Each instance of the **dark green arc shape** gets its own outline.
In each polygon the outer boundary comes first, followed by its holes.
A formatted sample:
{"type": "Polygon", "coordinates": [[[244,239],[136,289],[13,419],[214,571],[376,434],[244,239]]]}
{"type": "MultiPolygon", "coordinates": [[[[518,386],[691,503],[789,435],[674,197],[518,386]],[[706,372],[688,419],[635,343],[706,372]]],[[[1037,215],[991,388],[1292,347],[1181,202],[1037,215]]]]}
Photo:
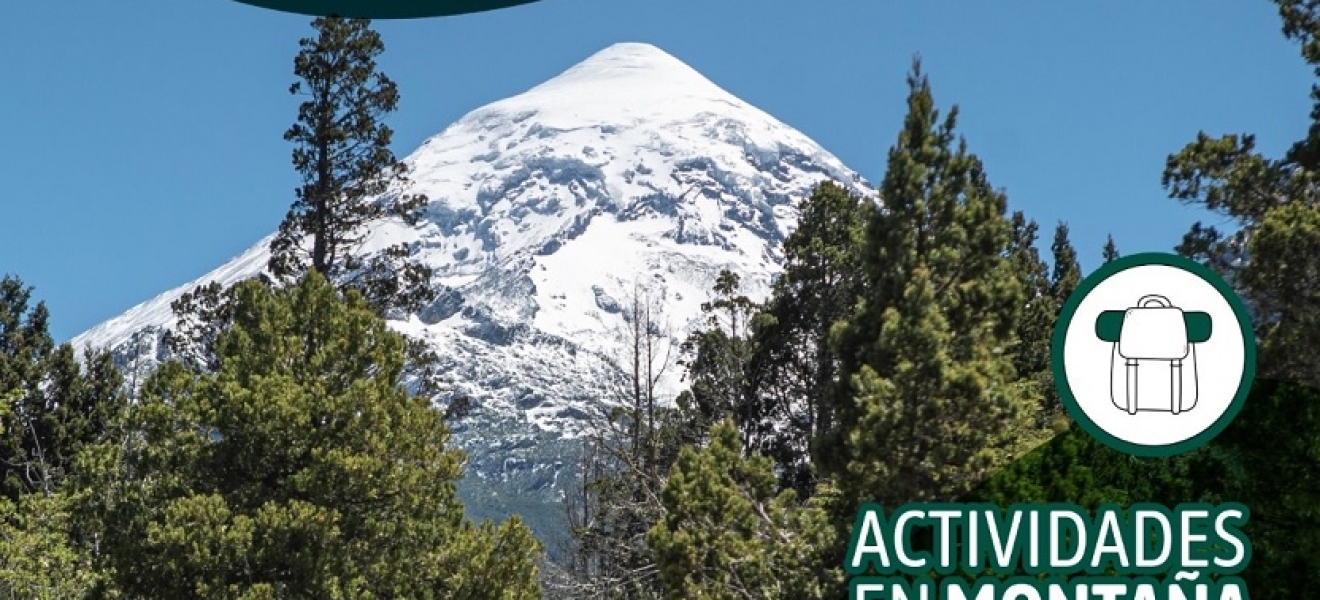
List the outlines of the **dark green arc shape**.
{"type": "MultiPolygon", "coordinates": [[[[1184,312],[1184,320],[1188,342],[1193,343],[1203,343],[1209,340],[1213,331],[1213,324],[1209,314],[1202,312],[1184,312]]],[[[1104,311],[1098,316],[1095,327],[1097,337],[1103,341],[1114,343],[1118,342],[1125,316],[1125,311],[1104,311]]]]}
{"type": "Polygon", "coordinates": [[[385,19],[406,19],[451,16],[483,12],[534,3],[541,0],[234,0],[241,3],[268,9],[311,16],[324,16],[335,15],[346,18],[385,19]]]}

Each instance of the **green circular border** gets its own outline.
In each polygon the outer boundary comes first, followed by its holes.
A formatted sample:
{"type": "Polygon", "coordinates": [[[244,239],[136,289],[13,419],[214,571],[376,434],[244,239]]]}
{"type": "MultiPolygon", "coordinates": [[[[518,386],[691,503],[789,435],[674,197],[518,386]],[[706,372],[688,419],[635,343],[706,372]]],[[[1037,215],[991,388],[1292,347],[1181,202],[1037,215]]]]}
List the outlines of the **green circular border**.
{"type": "Polygon", "coordinates": [[[1244,303],[1222,278],[1204,265],[1178,255],[1163,253],[1140,253],[1116,259],[1102,266],[1083,280],[1065,303],[1059,315],[1051,341],[1051,365],[1056,387],[1067,410],[1082,429],[1106,445],[1121,452],[1142,457],[1166,457],[1184,453],[1203,446],[1226,428],[1240,411],[1250,392],[1256,369],[1256,340],[1249,313],[1244,303]],[[1190,272],[1211,284],[1230,305],[1236,317],[1243,336],[1245,366],[1235,396],[1227,409],[1211,426],[1195,436],[1177,443],[1164,445],[1142,445],[1123,440],[1106,432],[1095,424],[1081,408],[1073,394],[1064,368],[1063,351],[1067,330],[1079,305],[1100,283],[1125,270],[1144,266],[1167,266],[1190,272]]]}

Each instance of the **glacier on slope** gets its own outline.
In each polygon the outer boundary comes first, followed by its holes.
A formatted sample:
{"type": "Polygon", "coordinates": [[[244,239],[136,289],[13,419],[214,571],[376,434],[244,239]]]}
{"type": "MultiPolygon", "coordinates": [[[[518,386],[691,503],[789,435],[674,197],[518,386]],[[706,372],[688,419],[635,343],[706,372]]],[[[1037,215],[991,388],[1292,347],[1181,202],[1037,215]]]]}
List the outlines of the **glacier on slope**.
{"type": "MultiPolygon", "coordinates": [[[[796,223],[796,205],[818,182],[828,179],[868,194],[863,179],[807,137],[718,87],[686,64],[649,44],[624,43],[611,46],[531,90],[472,111],[404,158],[411,168],[407,191],[428,195],[427,218],[414,227],[386,221],[374,226],[365,253],[402,241],[411,245],[413,258],[433,267],[438,300],[419,312],[390,320],[397,330],[426,339],[442,359],[447,386],[438,404],[464,395],[476,409],[455,427],[455,441],[470,454],[469,472],[460,487],[475,516],[501,518],[510,512],[521,512],[546,540],[562,535],[561,483],[576,475],[574,437],[584,432],[585,418],[610,402],[601,375],[623,351],[624,305],[639,290],[662,303],[671,347],[700,323],[700,309],[721,269],[738,272],[750,297],[763,298],[781,264],[780,244],[796,223]]],[[[268,237],[219,269],[144,303],[74,338],[75,346],[113,347],[122,366],[151,364],[167,356],[158,334],[174,322],[168,303],[196,285],[214,280],[228,284],[262,272],[267,256],[268,237]]],[[[682,388],[681,374],[674,368],[660,384],[661,397],[672,398],[682,388]]]]}

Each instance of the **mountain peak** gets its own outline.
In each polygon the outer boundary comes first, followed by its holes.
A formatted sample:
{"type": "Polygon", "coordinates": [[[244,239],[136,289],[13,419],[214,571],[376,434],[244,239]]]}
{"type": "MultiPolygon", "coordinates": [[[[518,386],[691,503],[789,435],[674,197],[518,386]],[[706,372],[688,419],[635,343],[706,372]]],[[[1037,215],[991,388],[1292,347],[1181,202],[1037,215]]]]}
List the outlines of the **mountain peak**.
{"type": "Polygon", "coordinates": [[[552,78],[524,93],[487,106],[489,110],[520,112],[531,110],[550,116],[598,117],[604,121],[617,121],[617,117],[652,119],[669,115],[687,117],[701,111],[749,108],[747,104],[715,84],[686,63],[655,46],[646,43],[626,42],[611,45],[597,52],[552,78]]]}
{"type": "Polygon", "coordinates": [[[599,79],[612,80],[622,77],[662,78],[673,81],[683,80],[708,86],[713,84],[693,68],[654,45],[635,42],[615,43],[597,52],[560,75],[550,80],[546,84],[580,83],[584,80],[599,79]]]}

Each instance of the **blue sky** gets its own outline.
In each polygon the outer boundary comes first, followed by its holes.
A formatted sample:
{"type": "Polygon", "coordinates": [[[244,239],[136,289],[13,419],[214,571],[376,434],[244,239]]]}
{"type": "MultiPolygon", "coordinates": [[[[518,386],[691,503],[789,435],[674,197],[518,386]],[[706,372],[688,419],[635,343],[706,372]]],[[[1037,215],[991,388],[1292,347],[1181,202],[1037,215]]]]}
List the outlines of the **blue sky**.
{"type": "MultiPolygon", "coordinates": [[[[1124,253],[1170,249],[1202,213],[1169,200],[1159,183],[1164,160],[1202,130],[1212,133],[1253,132],[1265,152],[1275,156],[1306,131],[1311,75],[1292,44],[1282,38],[1275,6],[1265,0],[1214,2],[1196,0],[1059,2],[889,1],[753,2],[546,0],[529,6],[462,17],[376,23],[388,46],[381,68],[398,82],[403,100],[391,120],[400,157],[478,105],[522,92],[616,41],[652,42],[692,66],[721,86],[802,131],[875,182],[905,111],[904,75],[919,52],[940,106],[960,105],[962,131],[1014,208],[1024,210],[1049,231],[1058,219],[1069,222],[1086,270],[1094,268],[1106,235],[1111,232],[1124,253]]],[[[0,272],[20,276],[52,310],[52,333],[61,341],[223,263],[278,226],[298,184],[282,134],[295,118],[296,101],[288,92],[297,40],[309,32],[309,19],[222,0],[41,1],[6,2],[0,37],[0,272]]]]}

